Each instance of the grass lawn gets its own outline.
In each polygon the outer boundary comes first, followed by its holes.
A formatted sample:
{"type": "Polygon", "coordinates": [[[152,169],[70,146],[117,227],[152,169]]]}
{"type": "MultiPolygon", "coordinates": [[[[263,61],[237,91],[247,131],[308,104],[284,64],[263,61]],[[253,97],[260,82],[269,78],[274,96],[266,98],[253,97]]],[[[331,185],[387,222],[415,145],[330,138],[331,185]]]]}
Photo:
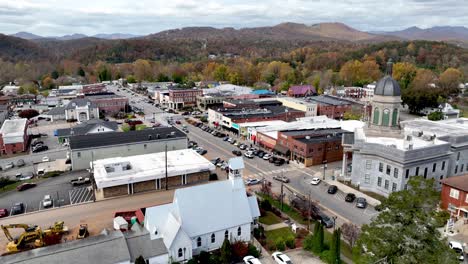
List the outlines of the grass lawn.
{"type": "Polygon", "coordinates": [[[257,193],[257,196],[261,197],[262,199],[266,199],[270,201],[271,205],[279,209],[297,222],[306,225],[307,221],[303,219],[303,218],[299,212],[287,204],[283,202],[283,210],[281,210],[281,204],[279,201],[275,200],[268,196],[261,193],[257,193]]]}
{"type": "Polygon", "coordinates": [[[266,211],[265,216],[261,216],[259,219],[259,222],[266,225],[271,225],[281,223],[281,219],[273,213],[269,211],[266,211]]]}
{"type": "Polygon", "coordinates": [[[281,228],[269,231],[266,231],[265,234],[267,241],[267,244],[269,244],[268,242],[271,241],[270,243],[274,244],[275,242],[279,238],[285,239],[289,237],[295,237],[295,235],[288,226],[283,228],[281,228]]]}
{"type": "Polygon", "coordinates": [[[385,201],[386,198],[384,196],[374,193],[375,192],[363,191],[362,190],[360,191],[367,195],[371,197],[380,201],[381,202],[385,201]]]}
{"type": "Polygon", "coordinates": [[[17,181],[8,185],[7,185],[2,188],[0,188],[0,193],[3,193],[8,192],[14,190],[16,190],[16,187],[22,184],[27,182],[30,183],[36,183],[40,180],[36,178],[35,179],[23,181],[17,181]]]}

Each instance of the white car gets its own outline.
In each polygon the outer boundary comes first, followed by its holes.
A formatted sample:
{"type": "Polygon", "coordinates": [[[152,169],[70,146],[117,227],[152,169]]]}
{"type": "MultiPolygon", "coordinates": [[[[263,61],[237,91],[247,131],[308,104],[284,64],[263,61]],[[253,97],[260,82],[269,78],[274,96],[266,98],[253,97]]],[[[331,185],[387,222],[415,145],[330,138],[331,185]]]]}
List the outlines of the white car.
{"type": "Polygon", "coordinates": [[[247,179],[245,182],[246,185],[253,185],[260,184],[261,182],[260,180],[256,179],[247,179]]]}
{"type": "Polygon", "coordinates": [[[270,154],[265,154],[263,157],[264,160],[268,160],[273,156],[270,154]]]}
{"type": "Polygon", "coordinates": [[[261,262],[256,258],[252,256],[247,256],[243,258],[244,263],[247,264],[261,264],[261,262]]]}
{"type": "Polygon", "coordinates": [[[49,157],[45,156],[42,158],[42,162],[49,162],[50,161],[49,157]]]}
{"type": "Polygon", "coordinates": [[[252,152],[248,151],[249,152],[245,152],[244,155],[246,157],[251,159],[255,157],[254,156],[252,152]]]}
{"type": "Polygon", "coordinates": [[[290,258],[286,255],[280,252],[274,252],[272,255],[273,261],[274,259],[276,263],[281,264],[293,264],[293,263],[290,258]]]}
{"type": "Polygon", "coordinates": [[[313,185],[318,185],[321,181],[319,178],[316,177],[312,178],[311,182],[309,183],[313,185]]]}
{"type": "Polygon", "coordinates": [[[459,256],[459,260],[462,261],[464,260],[464,252],[462,244],[459,242],[454,241],[450,241],[449,243],[449,247],[455,251],[456,253],[460,254],[459,256]]]}
{"type": "Polygon", "coordinates": [[[52,206],[53,205],[53,201],[50,195],[45,195],[43,200],[42,203],[44,208],[47,208],[52,206]]]}

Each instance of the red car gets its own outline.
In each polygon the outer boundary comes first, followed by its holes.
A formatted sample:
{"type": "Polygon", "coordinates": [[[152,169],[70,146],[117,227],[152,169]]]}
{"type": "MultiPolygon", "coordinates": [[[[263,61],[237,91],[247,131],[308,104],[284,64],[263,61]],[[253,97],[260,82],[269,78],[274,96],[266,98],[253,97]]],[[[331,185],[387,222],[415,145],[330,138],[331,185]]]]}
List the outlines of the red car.
{"type": "Polygon", "coordinates": [[[24,183],[18,186],[17,185],[17,189],[16,187],[17,191],[22,191],[38,186],[34,183],[24,183]]]}
{"type": "Polygon", "coordinates": [[[0,218],[2,218],[8,216],[8,210],[3,208],[1,208],[0,211],[0,218]]]}
{"type": "Polygon", "coordinates": [[[181,124],[181,121],[178,120],[174,122],[177,124],[181,124]]]}

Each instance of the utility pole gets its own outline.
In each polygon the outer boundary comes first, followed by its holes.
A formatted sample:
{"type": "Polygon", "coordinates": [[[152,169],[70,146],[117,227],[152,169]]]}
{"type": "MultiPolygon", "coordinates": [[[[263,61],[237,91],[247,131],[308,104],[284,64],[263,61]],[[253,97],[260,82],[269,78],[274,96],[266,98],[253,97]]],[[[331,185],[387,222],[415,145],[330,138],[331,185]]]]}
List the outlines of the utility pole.
{"type": "Polygon", "coordinates": [[[323,175],[323,179],[325,182],[326,176],[327,162],[327,160],[325,160],[324,163],[323,170],[324,168],[323,175]]]}
{"type": "Polygon", "coordinates": [[[309,203],[308,210],[308,221],[307,230],[310,231],[310,226],[311,210],[311,192],[309,189],[308,198],[309,203]]]}
{"type": "Polygon", "coordinates": [[[168,150],[167,147],[167,142],[165,145],[165,189],[168,190],[168,172],[167,151],[168,150]]]}
{"type": "Polygon", "coordinates": [[[281,182],[281,211],[283,211],[283,182],[281,182]]]}

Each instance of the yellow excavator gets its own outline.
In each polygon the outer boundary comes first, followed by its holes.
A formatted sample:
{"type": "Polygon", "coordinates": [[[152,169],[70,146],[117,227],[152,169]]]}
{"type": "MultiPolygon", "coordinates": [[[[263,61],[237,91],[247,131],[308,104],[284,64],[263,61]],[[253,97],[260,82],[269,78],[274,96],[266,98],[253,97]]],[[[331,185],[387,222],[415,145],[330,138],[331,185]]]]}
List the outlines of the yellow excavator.
{"type": "Polygon", "coordinates": [[[56,223],[48,229],[43,231],[40,227],[34,225],[20,224],[1,225],[2,230],[9,241],[7,245],[7,254],[10,254],[34,248],[41,247],[45,245],[50,245],[60,243],[61,238],[63,233],[67,232],[68,228],[65,226],[63,221],[56,223]],[[10,234],[9,229],[16,229],[21,228],[25,230],[19,237],[15,238],[10,234]]]}

